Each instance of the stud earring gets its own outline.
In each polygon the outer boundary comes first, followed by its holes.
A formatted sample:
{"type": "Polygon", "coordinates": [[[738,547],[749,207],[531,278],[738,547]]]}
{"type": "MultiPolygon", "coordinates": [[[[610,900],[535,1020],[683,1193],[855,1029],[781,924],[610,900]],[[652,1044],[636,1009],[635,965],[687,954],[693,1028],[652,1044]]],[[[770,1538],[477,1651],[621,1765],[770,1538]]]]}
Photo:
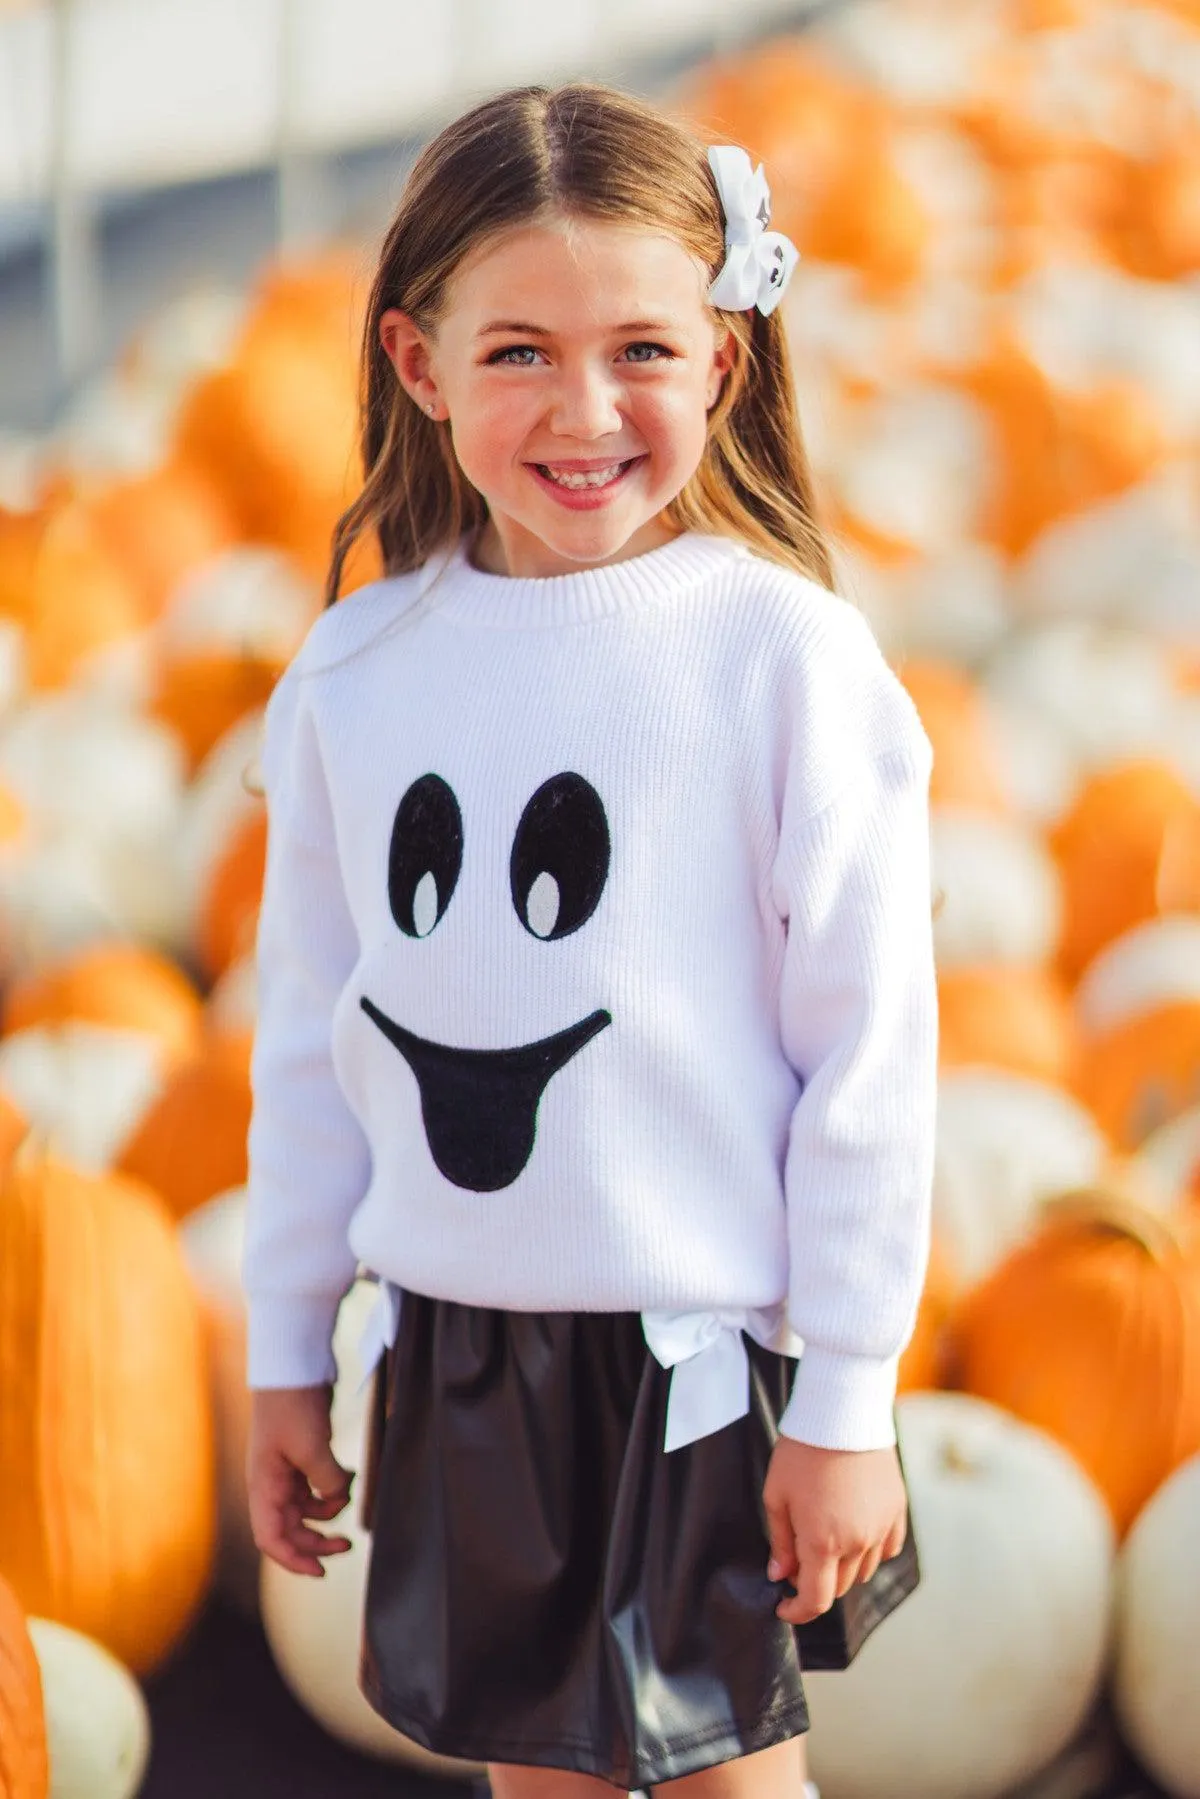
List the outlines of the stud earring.
{"type": "Polygon", "coordinates": [[[428,402],[425,407],[426,412],[432,417],[435,412],[435,404],[432,402],[428,402]]]}

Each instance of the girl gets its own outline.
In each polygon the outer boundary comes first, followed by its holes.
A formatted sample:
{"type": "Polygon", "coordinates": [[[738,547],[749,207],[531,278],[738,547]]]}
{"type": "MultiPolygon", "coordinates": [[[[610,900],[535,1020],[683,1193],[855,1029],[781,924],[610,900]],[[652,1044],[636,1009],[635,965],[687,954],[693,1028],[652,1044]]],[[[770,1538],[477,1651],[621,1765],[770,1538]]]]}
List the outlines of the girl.
{"type": "Polygon", "coordinates": [[[660,1787],[688,1798],[796,1799],[807,1716],[799,1668],[841,1666],[918,1579],[892,1419],[897,1360],[914,1320],[927,1246],[936,1037],[928,860],[929,741],[860,615],[830,591],[777,303],[797,253],[768,223],[767,183],[735,147],[710,151],[648,106],[599,86],[503,93],[447,128],[418,159],[384,244],[365,336],[364,490],[335,533],[329,601],[355,538],[376,531],[388,576],[326,609],[270,700],[263,757],[271,843],[260,928],[248,1243],[251,1519],[261,1551],[303,1575],[349,1544],[310,1527],[342,1511],[352,1481],[330,1452],[331,1333],[339,1301],[360,1266],[380,1280],[368,1359],[380,1356],[362,1505],[372,1536],[360,1677],[367,1698],[396,1728],[435,1751],[485,1762],[500,1799],[660,1787]]]}

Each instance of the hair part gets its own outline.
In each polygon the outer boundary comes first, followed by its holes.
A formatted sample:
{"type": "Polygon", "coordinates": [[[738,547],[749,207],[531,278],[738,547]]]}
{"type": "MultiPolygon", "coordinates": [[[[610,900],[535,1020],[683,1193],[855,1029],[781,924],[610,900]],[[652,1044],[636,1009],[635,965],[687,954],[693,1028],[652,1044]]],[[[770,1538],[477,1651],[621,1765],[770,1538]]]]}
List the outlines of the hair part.
{"type": "MultiPolygon", "coordinates": [[[[396,307],[434,334],[453,275],[466,256],[506,230],[549,216],[592,218],[666,233],[696,255],[714,278],[725,254],[721,205],[703,146],[689,130],[640,99],[601,84],[577,83],[551,90],[538,85],[508,90],[461,115],[428,144],[417,159],[384,240],[367,307],[362,344],[360,445],[364,487],[334,528],[325,604],[337,600],[346,557],[359,536],[375,531],[387,575],[412,571],[485,521],[487,504],[458,467],[447,425],[433,421],[405,394],[380,339],[380,318],[396,307]]],[[[734,537],[778,562],[832,587],[831,559],[817,522],[811,473],[802,440],[784,328],[778,309],[766,318],[756,310],[717,313],[736,339],[735,359],[709,420],[706,448],[695,473],[664,512],[674,526],[734,537]]]]}

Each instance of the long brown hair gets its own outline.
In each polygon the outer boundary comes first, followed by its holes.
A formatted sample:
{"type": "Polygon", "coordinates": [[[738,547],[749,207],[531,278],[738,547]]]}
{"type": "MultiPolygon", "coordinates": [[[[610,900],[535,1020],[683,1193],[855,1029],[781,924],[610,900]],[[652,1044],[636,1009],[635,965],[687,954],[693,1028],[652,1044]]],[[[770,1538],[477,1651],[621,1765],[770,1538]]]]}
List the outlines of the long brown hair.
{"type": "MultiPolygon", "coordinates": [[[[428,418],[402,389],[379,338],[379,320],[389,307],[405,311],[425,332],[434,333],[451,278],[461,261],[487,238],[548,213],[617,221],[670,235],[701,259],[714,277],[725,256],[721,206],[702,143],[684,127],[635,97],[599,84],[578,83],[552,90],[533,86],[505,91],[456,119],[426,146],[414,165],[383,244],[366,312],[362,350],[361,447],[365,486],[335,528],[325,604],[337,600],[345,557],[360,534],[374,528],[389,575],[415,569],[486,519],[486,504],[458,467],[447,425],[428,418]]],[[[735,537],[776,561],[832,586],[829,554],[816,521],[811,474],[803,445],[783,324],[778,311],[766,318],[756,310],[720,314],[737,339],[736,359],[710,416],[706,449],[692,478],[665,510],[676,527],[735,537]]]]}

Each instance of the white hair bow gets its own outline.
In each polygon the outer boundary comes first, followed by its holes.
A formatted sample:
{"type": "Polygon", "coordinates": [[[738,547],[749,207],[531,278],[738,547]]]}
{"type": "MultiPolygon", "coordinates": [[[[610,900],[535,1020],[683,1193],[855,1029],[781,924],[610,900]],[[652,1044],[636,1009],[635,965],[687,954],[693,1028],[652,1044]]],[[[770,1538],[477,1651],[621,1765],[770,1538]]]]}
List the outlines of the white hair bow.
{"type": "Polygon", "coordinates": [[[756,305],[762,314],[769,315],[779,302],[800,255],[787,235],[766,230],[770,215],[770,193],[761,163],[754,169],[746,152],[738,146],[711,146],[707,154],[725,216],[725,262],[708,289],[708,300],[716,307],[731,310],[745,310],[756,305]]]}

